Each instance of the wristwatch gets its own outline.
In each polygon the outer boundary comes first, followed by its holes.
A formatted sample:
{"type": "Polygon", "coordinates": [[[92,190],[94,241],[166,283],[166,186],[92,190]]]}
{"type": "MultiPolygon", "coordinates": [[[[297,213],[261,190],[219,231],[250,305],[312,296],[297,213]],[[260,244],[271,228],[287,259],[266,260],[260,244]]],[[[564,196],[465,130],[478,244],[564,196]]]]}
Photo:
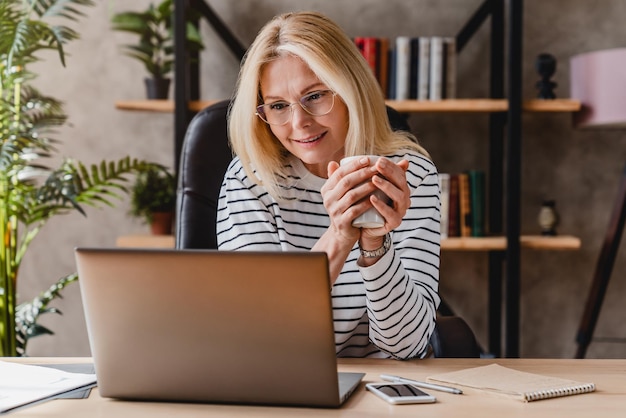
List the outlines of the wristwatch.
{"type": "Polygon", "coordinates": [[[365,258],[375,258],[380,257],[387,253],[391,246],[391,238],[388,232],[384,237],[383,245],[377,249],[369,251],[360,249],[361,256],[365,258]]]}

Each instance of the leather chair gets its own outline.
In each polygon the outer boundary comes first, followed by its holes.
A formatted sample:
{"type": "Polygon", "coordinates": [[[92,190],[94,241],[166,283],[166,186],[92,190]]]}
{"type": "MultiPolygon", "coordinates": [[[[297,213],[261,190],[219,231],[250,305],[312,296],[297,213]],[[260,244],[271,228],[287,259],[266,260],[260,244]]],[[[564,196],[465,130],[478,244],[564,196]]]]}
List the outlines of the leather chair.
{"type": "MultiPolygon", "coordinates": [[[[176,249],[217,249],[216,230],[217,204],[223,176],[232,158],[227,138],[227,125],[226,121],[229,101],[225,100],[209,106],[196,114],[188,126],[183,144],[179,165],[176,213],[176,249]]],[[[480,349],[471,330],[462,318],[455,316],[440,316],[437,321],[437,325],[431,339],[431,343],[435,357],[479,357],[480,349]]],[[[406,130],[410,129],[405,117],[393,109],[388,107],[388,113],[392,127],[396,129],[406,130]]]]}

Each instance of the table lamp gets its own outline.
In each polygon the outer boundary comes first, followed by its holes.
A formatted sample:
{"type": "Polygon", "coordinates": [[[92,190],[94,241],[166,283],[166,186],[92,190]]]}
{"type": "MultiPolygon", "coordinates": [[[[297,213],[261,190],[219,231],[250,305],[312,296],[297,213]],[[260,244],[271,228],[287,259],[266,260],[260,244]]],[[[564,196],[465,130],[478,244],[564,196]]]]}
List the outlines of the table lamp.
{"type": "MultiPolygon", "coordinates": [[[[581,100],[581,111],[574,114],[574,126],[578,128],[625,129],[626,123],[626,48],[616,48],[580,54],[572,57],[570,61],[570,90],[572,98],[581,100]]],[[[617,196],[596,266],[596,268],[576,337],[578,346],[575,358],[584,358],[587,348],[591,341],[615,261],[626,219],[626,164],[621,177],[617,196]]]]}
{"type": "Polygon", "coordinates": [[[570,90],[572,98],[580,100],[582,106],[581,111],[574,114],[574,126],[578,128],[626,128],[626,48],[616,48],[585,53],[570,57],[570,90]]]}

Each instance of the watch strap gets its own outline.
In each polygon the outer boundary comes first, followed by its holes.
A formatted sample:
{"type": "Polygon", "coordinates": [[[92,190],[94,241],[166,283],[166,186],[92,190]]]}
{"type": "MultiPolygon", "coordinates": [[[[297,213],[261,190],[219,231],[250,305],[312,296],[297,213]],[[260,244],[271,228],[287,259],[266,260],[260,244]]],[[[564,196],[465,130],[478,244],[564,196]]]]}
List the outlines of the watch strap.
{"type": "Polygon", "coordinates": [[[387,253],[391,246],[391,238],[388,232],[384,237],[382,246],[374,250],[369,251],[361,248],[360,249],[361,256],[365,258],[375,258],[380,257],[387,253]]]}

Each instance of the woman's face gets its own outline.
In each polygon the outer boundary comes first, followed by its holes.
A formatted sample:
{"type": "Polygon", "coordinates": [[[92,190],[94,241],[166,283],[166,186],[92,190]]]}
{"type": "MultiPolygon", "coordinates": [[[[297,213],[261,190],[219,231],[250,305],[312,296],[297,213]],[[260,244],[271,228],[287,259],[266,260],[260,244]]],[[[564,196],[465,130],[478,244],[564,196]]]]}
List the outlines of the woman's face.
{"type": "MultiPolygon", "coordinates": [[[[314,116],[308,113],[298,104],[294,105],[291,110],[292,114],[290,121],[283,125],[269,125],[272,132],[287,150],[301,160],[310,172],[320,177],[327,178],[327,166],[330,161],[339,161],[344,155],[344,145],[348,129],[348,111],[346,106],[340,98],[335,96],[333,109],[328,114],[321,116],[314,116]]],[[[291,56],[286,56],[275,60],[266,65],[261,75],[261,88],[263,103],[268,104],[277,102],[298,103],[303,96],[316,91],[328,89],[301,59],[291,56]]]]}

